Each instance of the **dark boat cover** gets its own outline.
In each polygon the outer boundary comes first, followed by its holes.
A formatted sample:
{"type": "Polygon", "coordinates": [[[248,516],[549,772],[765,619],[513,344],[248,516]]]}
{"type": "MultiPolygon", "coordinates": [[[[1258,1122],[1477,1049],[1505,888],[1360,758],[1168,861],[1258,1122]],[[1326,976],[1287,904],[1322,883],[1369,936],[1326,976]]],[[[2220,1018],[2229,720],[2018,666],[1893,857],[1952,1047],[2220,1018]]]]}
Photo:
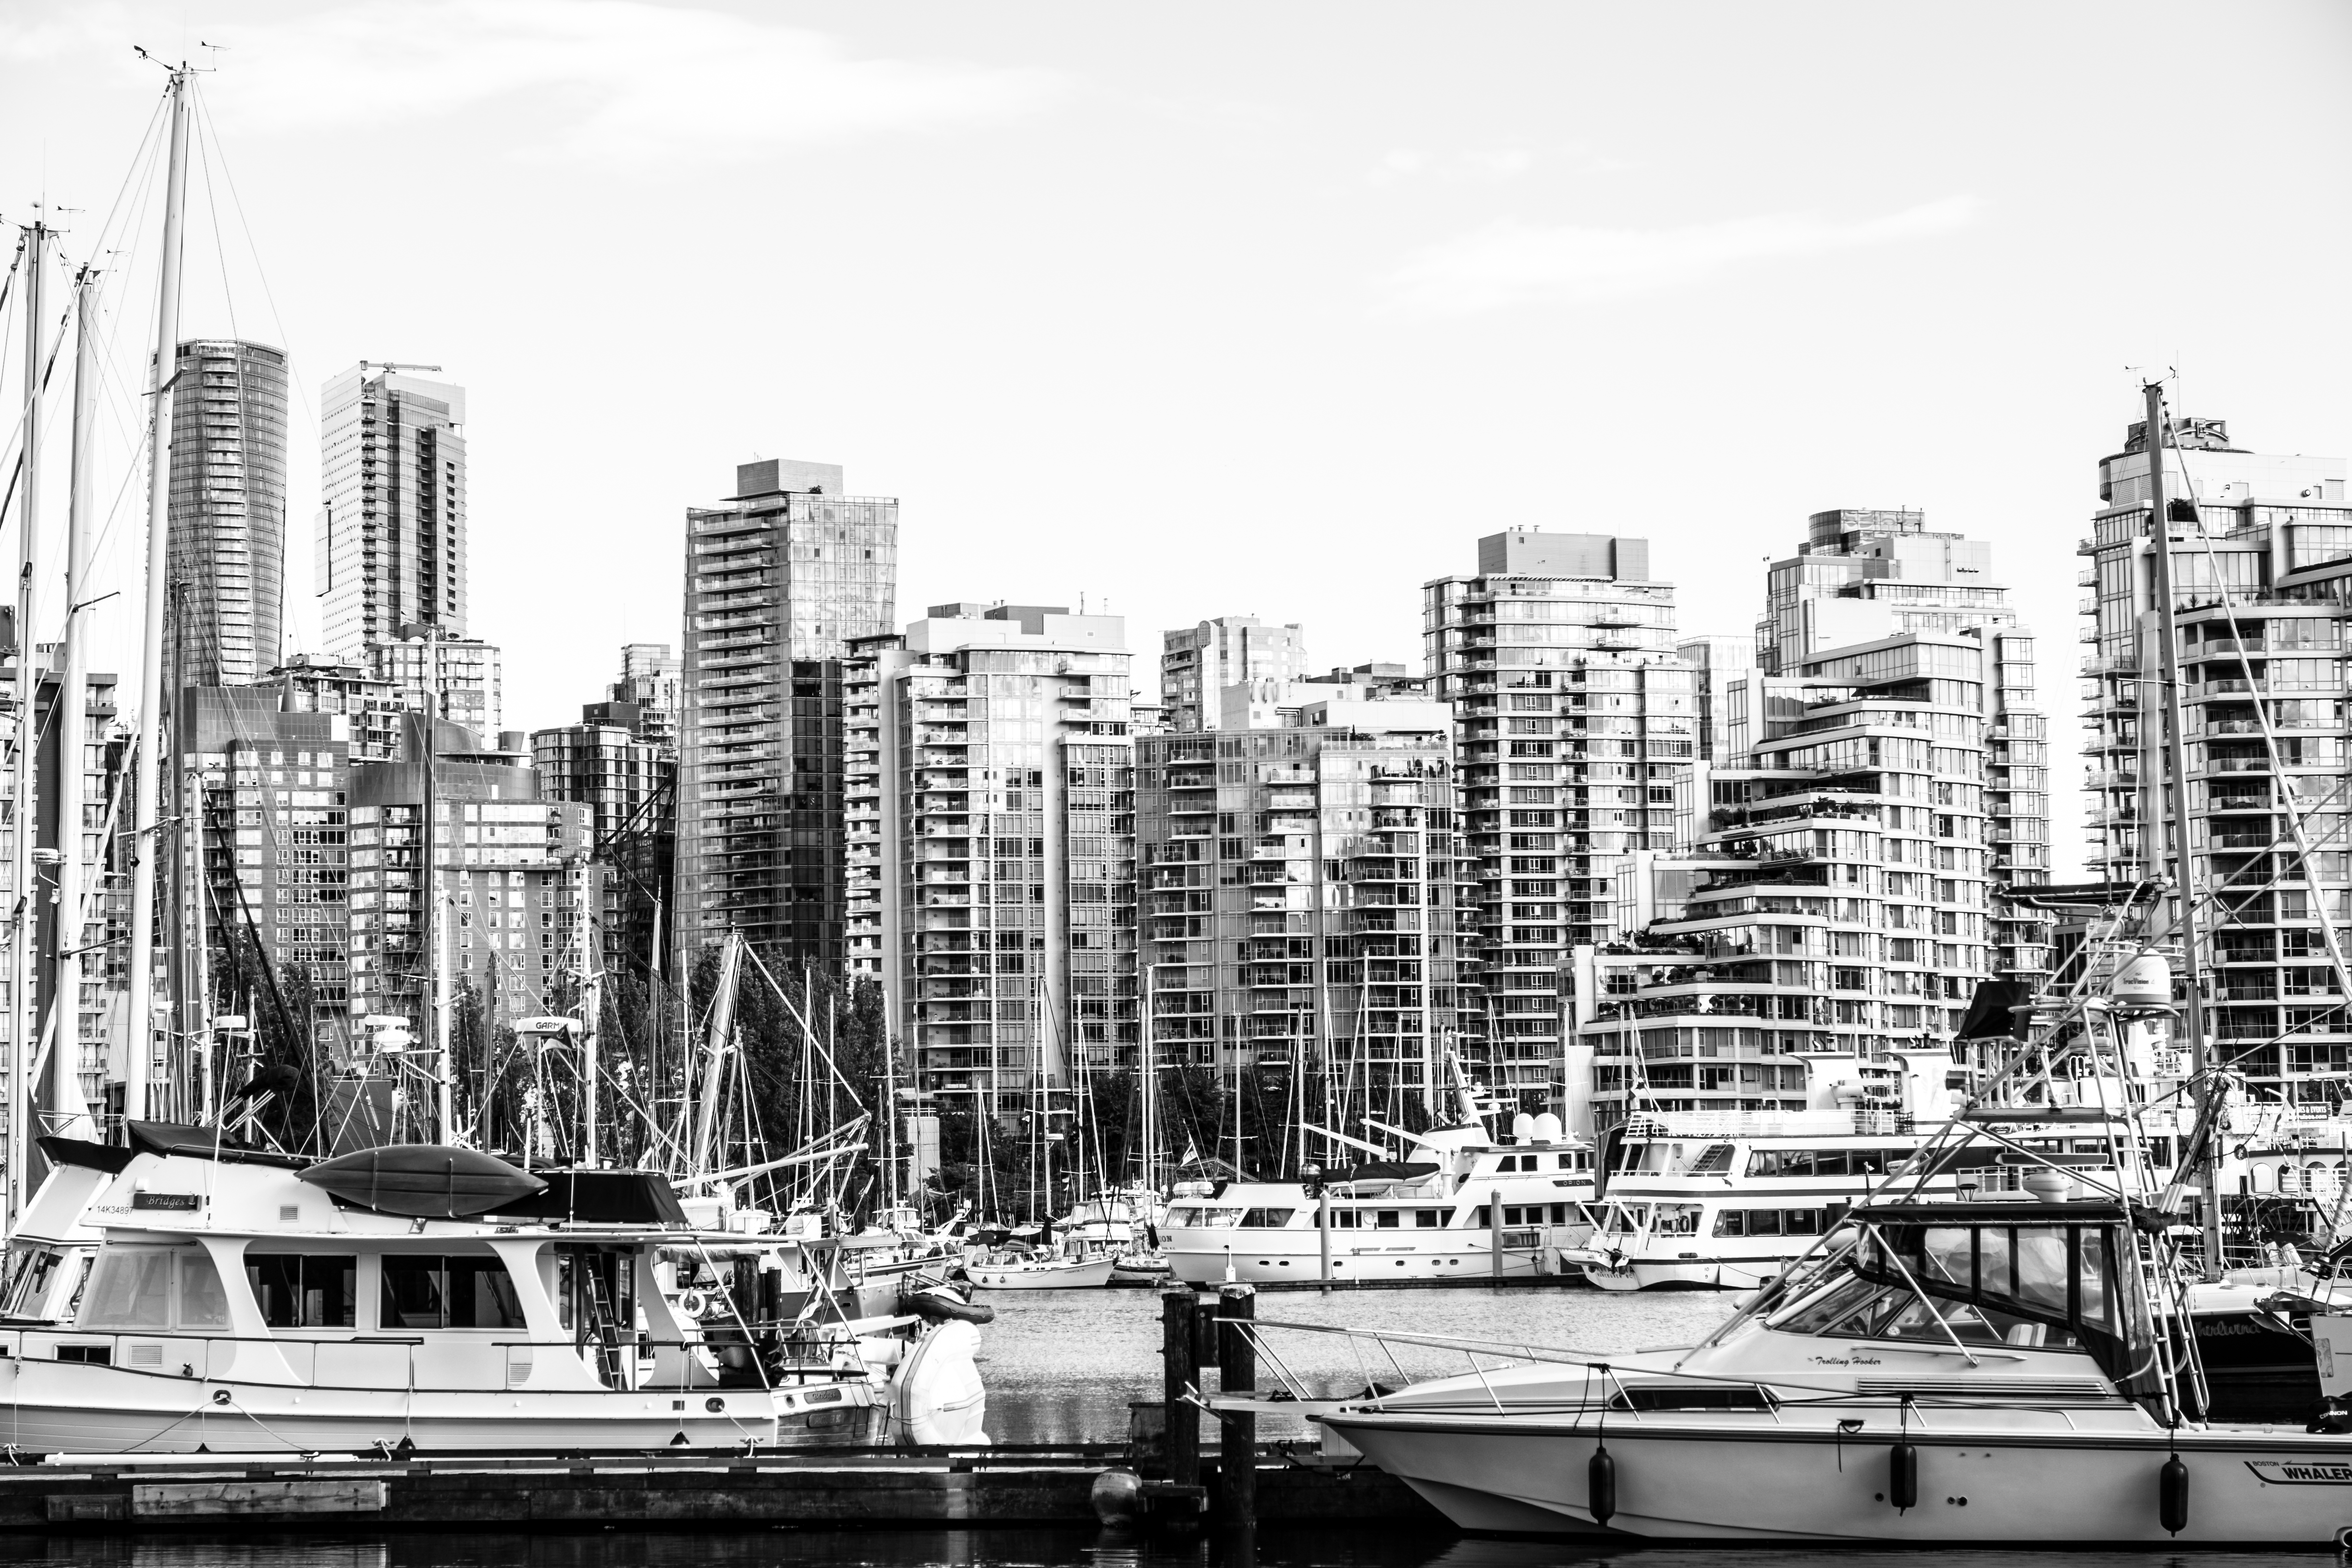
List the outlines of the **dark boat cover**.
{"type": "Polygon", "coordinates": [[[124,1123],[125,1141],[131,1152],[212,1159],[233,1163],[256,1163],[297,1170],[310,1163],[308,1157],[250,1147],[232,1140],[217,1139],[214,1128],[157,1121],[129,1121],[124,1123]]]}
{"type": "Polygon", "coordinates": [[[383,1214],[426,1218],[472,1217],[498,1210],[542,1192],[548,1184],[487,1153],[442,1145],[396,1144],[357,1151],[304,1169],[299,1179],[321,1188],[339,1200],[383,1214]]]}
{"type": "Polygon", "coordinates": [[[642,1171],[552,1171],[544,1172],[544,1189],[512,1203],[500,1205],[494,1212],[500,1217],[690,1228],[690,1223],[667,1180],[654,1173],[642,1171]]]}
{"type": "Polygon", "coordinates": [[[1332,1176],[1330,1180],[1345,1182],[1374,1180],[1408,1180],[1435,1173],[1439,1168],[1435,1163],[1374,1161],[1357,1163],[1332,1176]]]}

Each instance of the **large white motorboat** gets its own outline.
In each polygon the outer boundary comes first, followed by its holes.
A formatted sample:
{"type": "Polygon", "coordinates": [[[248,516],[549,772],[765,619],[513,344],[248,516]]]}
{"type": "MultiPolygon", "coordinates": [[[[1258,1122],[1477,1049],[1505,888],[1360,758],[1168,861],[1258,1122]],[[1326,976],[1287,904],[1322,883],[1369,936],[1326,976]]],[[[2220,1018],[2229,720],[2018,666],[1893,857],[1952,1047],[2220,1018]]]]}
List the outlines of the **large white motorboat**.
{"type": "Polygon", "coordinates": [[[2025,1199],[1873,1204],[1850,1215],[1820,1257],[1698,1347],[1599,1357],[1567,1352],[1418,1385],[1322,1415],[1325,1425],[1468,1529],[1727,1540],[2326,1544],[2352,1525],[2352,1437],[2199,1421],[2195,1363],[2162,1326],[2177,1308],[2158,1245],[2165,1217],[2113,1198],[2043,1203],[2025,1199]]]}
{"type": "Polygon", "coordinates": [[[761,1320],[761,1295],[782,1295],[784,1272],[742,1237],[682,1227],[661,1180],[642,1173],[584,1173],[562,1192],[486,1154],[442,1146],[396,1145],[320,1162],[224,1143],[214,1131],[130,1123],[127,1148],[50,1137],[40,1142],[56,1168],[31,1206],[25,1229],[37,1237],[97,1231],[95,1259],[68,1322],[16,1319],[0,1325],[6,1441],[19,1451],[86,1453],[222,1451],[727,1447],[897,1436],[931,1442],[984,1441],[972,1323],[907,1316],[846,1321],[807,1311],[788,1323],[761,1320]],[[634,1179],[645,1191],[636,1212],[611,1199],[634,1179]]]}
{"type": "MultiPolygon", "coordinates": [[[[1564,1255],[1595,1286],[1622,1292],[1647,1289],[1756,1289],[1816,1244],[1842,1213],[1883,1185],[1933,1134],[1885,1111],[1826,1110],[1643,1113],[1632,1120],[1605,1196],[1591,1205],[1592,1230],[1585,1245],[1564,1255]]],[[[1944,1173],[1934,1190],[1956,1191],[1957,1175],[1944,1173]]]]}
{"type": "Polygon", "coordinates": [[[1229,1181],[1174,1200],[1161,1231],[1163,1249],[1176,1278],[1186,1282],[1310,1283],[1322,1279],[1327,1247],[1331,1282],[1366,1284],[1484,1279],[1559,1272],[1562,1253],[1581,1244],[1591,1226],[1584,1208],[1594,1193],[1594,1152],[1588,1142],[1564,1135],[1558,1118],[1548,1114],[1516,1124],[1514,1140],[1501,1143],[1476,1120],[1417,1134],[1383,1127],[1409,1148],[1406,1160],[1378,1159],[1335,1171],[1318,1183],[1229,1181]]]}

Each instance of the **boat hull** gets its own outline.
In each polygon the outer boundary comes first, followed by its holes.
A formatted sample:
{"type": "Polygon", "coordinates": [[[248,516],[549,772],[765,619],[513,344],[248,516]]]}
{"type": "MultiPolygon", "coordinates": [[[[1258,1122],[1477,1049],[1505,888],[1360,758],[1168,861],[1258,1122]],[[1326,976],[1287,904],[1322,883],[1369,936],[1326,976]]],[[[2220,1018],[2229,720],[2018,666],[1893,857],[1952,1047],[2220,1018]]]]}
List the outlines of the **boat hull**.
{"type": "Polygon", "coordinates": [[[1108,1285],[1116,1266],[1113,1258],[1105,1258],[1043,1266],[973,1264],[966,1266],[973,1285],[988,1290],[1033,1290],[1099,1288],[1108,1285]]]}
{"type": "Polygon", "coordinates": [[[359,1451],[405,1444],[425,1451],[642,1450],[858,1442],[877,1436],[883,1421],[870,1386],[833,1384],[806,1389],[486,1390],[322,1387],[172,1375],[84,1363],[0,1360],[0,1439],[25,1453],[138,1453],[359,1451]]]}
{"type": "MultiPolygon", "coordinates": [[[[1360,1285],[1441,1282],[1480,1284],[1499,1275],[1512,1279],[1561,1276],[1569,1271],[1555,1266],[1555,1247],[1506,1248],[1498,1272],[1486,1232],[1401,1233],[1414,1239],[1360,1242],[1360,1230],[1334,1234],[1331,1254],[1331,1282],[1360,1285]]],[[[1234,1281],[1256,1284],[1318,1282],[1323,1277],[1318,1232],[1206,1229],[1164,1233],[1164,1253],[1175,1279],[1196,1286],[1234,1281]]],[[[1375,1236],[1396,1237],[1398,1232],[1374,1232],[1375,1236]]]]}
{"type": "Polygon", "coordinates": [[[1937,1410],[1932,1432],[1915,1423],[1905,1435],[1916,1449],[1917,1505],[1900,1511],[1887,1500],[1894,1432],[1877,1419],[1866,1436],[1662,1422],[1655,1416],[1611,1420],[1604,1436],[1590,1422],[1530,1430],[1530,1423],[1347,1413],[1325,1418],[1339,1434],[1465,1529],[1585,1536],[1596,1529],[1586,1489],[1594,1449],[1603,1440],[1614,1464],[1615,1503],[1609,1531],[1653,1539],[1940,1543],[2324,1545],[2352,1522],[2352,1440],[2250,1428],[2049,1435],[1966,1428],[1964,1413],[1937,1410]],[[2189,1474],[2187,1525],[2175,1535],[2160,1519],[2161,1471],[2175,1447],[2189,1474]]]}
{"type": "Polygon", "coordinates": [[[1583,1278],[1601,1289],[1625,1292],[1643,1290],[1754,1289],[1780,1276],[1787,1260],[1776,1259],[1711,1259],[1664,1261],[1631,1260],[1613,1266],[1602,1262],[1584,1265],[1583,1278]]]}

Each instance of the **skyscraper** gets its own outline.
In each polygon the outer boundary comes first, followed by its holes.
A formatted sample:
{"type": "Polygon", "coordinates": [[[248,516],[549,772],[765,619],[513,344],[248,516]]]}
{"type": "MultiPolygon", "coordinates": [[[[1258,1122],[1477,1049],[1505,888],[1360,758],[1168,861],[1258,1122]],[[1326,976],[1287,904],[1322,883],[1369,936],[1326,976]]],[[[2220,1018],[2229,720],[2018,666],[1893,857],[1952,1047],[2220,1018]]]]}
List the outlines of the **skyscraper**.
{"type": "Polygon", "coordinates": [[[689,508],[678,784],[677,896],[673,932],[680,952],[719,941],[730,928],[755,944],[784,947],[811,962],[835,967],[844,960],[840,661],[851,639],[888,632],[894,606],[898,505],[895,500],[845,496],[840,467],[769,458],[737,468],[737,495],[716,508],[689,508]]]}
{"type": "Polygon", "coordinates": [[[1122,619],[1032,605],[940,605],[900,635],[862,639],[845,671],[848,771],[850,966],[881,982],[891,1034],[910,1043],[925,1088],[993,1095],[1070,1083],[1074,1062],[1101,1068],[1132,1062],[1137,1034],[1133,781],[1128,722],[1130,670],[1122,619]]]}
{"type": "Polygon", "coordinates": [[[1559,973],[1570,946],[1608,940],[1617,866],[1632,852],[1671,846],[1675,782],[1690,770],[1697,748],[1692,669],[1675,653],[1673,586],[1651,577],[1647,540],[1517,530],[1480,539],[1477,574],[1437,579],[1423,587],[1427,671],[1456,715],[1464,872],[1475,882],[1475,903],[1464,916],[1476,932],[1491,1079],[1497,1089],[1533,1103],[1554,1083],[1563,1042],[1559,973]]]}
{"type": "MultiPolygon", "coordinates": [[[[1920,510],[1842,509],[1811,514],[1803,548],[1769,567],[1766,608],[1757,626],[1757,662],[1769,673],[1794,672],[1831,650],[1880,644],[1912,634],[1956,636],[1976,642],[1984,653],[1980,684],[1988,871],[1996,883],[2021,888],[2049,882],[2049,806],[2045,721],[2038,706],[2034,639],[2021,625],[1994,571],[1990,544],[1952,532],[1927,531],[1920,510]]],[[[2048,967],[2047,918],[2002,904],[1994,910],[1993,968],[2005,974],[2036,975],[2048,967]]],[[[1757,744],[1766,731],[1759,727],[1736,750],[1757,744]]]]}
{"type": "Polygon", "coordinates": [[[2352,518],[2344,458],[2266,455],[2232,446],[2222,420],[2174,417],[2166,435],[2167,533],[2173,557],[2189,809],[2186,868],[2177,867],[2164,745],[2166,730],[2149,480],[2153,455],[2144,422],[2130,426],[2124,449],[2099,463],[2100,507],[2079,550],[2086,558],[2085,689],[2093,868],[2113,881],[2169,876],[2201,898],[2213,990],[2209,1017],[2230,1070],[2247,1078],[2258,1097],[2315,1104],[2336,1100],[2352,1062],[2352,1029],[2321,925],[2352,919],[2352,805],[2346,794],[2352,751],[2345,663],[2352,648],[2352,518]]]}
{"type": "Polygon", "coordinates": [[[315,571],[326,653],[360,663],[371,644],[399,640],[412,626],[459,639],[467,631],[467,482],[464,388],[399,373],[399,367],[362,363],[326,384],[321,408],[322,507],[318,518],[315,571]]]}
{"type": "Polygon", "coordinates": [[[197,340],[177,345],[169,514],[169,570],[173,588],[166,607],[166,664],[177,687],[205,687],[257,681],[280,661],[285,544],[288,377],[285,353],[273,347],[235,340],[197,340]]]}
{"type": "Polygon", "coordinates": [[[1289,681],[1307,674],[1303,631],[1298,624],[1267,625],[1252,615],[1212,618],[1190,628],[1164,632],[1160,670],[1161,719],[1172,731],[1191,732],[1219,728],[1219,694],[1229,687],[1255,680],[1289,681]]]}
{"type": "Polygon", "coordinates": [[[1151,1058],[1159,1065],[1263,1066],[1283,1062],[1328,1086],[1342,1124],[1365,1112],[1392,1119],[1433,1091],[1442,1106],[1452,1080],[1442,1053],[1473,1005],[1460,980],[1452,714],[1444,704],[1422,697],[1396,667],[1371,667],[1283,688],[1289,702],[1223,705],[1234,723],[1207,732],[1143,736],[1135,742],[1140,948],[1150,973],[1151,1058]]]}

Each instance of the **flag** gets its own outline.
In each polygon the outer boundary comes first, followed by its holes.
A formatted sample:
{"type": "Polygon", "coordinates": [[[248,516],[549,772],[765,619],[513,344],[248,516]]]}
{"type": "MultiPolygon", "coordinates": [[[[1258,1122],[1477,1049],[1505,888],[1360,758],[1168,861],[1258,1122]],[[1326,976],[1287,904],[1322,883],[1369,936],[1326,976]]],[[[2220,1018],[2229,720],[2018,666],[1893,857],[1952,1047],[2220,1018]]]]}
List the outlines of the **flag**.
{"type": "Polygon", "coordinates": [[[1195,1142],[1189,1141],[1180,1163],[1182,1167],[1199,1164],[1200,1158],[1195,1142]]]}

